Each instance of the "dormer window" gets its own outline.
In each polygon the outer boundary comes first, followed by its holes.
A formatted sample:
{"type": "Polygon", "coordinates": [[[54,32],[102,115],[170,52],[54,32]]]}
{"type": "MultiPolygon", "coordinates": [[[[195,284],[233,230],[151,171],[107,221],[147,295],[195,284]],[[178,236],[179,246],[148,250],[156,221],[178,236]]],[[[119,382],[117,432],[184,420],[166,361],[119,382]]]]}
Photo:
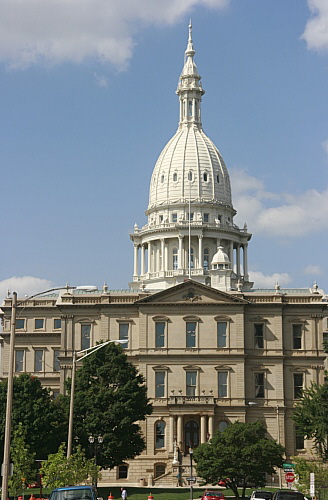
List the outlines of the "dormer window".
{"type": "Polygon", "coordinates": [[[190,183],[193,179],[193,175],[192,171],[189,171],[188,174],[188,181],[190,181],[190,183]]]}
{"type": "Polygon", "coordinates": [[[176,171],[173,175],[173,182],[177,182],[177,174],[176,171]]]}

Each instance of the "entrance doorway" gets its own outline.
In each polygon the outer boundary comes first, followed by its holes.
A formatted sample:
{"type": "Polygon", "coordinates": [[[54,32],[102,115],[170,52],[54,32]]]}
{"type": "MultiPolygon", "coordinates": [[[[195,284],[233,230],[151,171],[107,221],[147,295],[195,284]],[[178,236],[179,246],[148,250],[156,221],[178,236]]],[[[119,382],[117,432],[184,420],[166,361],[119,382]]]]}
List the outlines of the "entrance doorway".
{"type": "Polygon", "coordinates": [[[185,428],[185,453],[187,454],[189,451],[189,447],[193,448],[198,446],[199,442],[199,426],[197,422],[193,420],[190,420],[186,423],[185,428]]]}

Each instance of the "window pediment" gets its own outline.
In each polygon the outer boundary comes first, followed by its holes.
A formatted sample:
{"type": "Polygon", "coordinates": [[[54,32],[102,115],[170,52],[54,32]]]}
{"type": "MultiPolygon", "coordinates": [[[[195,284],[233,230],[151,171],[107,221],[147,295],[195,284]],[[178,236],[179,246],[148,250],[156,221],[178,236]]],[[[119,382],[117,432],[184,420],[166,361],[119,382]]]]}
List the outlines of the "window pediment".
{"type": "Polygon", "coordinates": [[[184,316],[182,319],[186,322],[202,322],[201,318],[197,317],[199,316],[191,315],[187,315],[189,316],[184,316]]]}
{"type": "Polygon", "coordinates": [[[214,367],[216,371],[233,371],[233,368],[231,366],[227,365],[219,365],[214,367]]]}
{"type": "Polygon", "coordinates": [[[232,318],[230,316],[224,315],[217,315],[219,316],[215,316],[214,319],[217,322],[219,322],[223,321],[230,322],[228,321],[232,322],[232,318]]]}
{"type": "Polygon", "coordinates": [[[166,371],[171,372],[171,370],[168,366],[164,365],[157,365],[152,367],[152,369],[155,371],[166,371]]]}
{"type": "Polygon", "coordinates": [[[168,322],[171,320],[166,316],[157,315],[157,316],[152,317],[152,320],[155,322],[168,322]]]}
{"type": "Polygon", "coordinates": [[[120,323],[129,323],[134,324],[134,320],[130,318],[126,317],[122,317],[115,320],[117,321],[115,322],[120,323]]]}
{"type": "Polygon", "coordinates": [[[94,323],[97,321],[93,318],[91,318],[85,317],[87,318],[82,318],[77,321],[77,323],[83,324],[88,323],[86,324],[94,323]]]}
{"type": "Polygon", "coordinates": [[[251,318],[250,319],[251,322],[258,323],[256,322],[261,323],[269,323],[269,320],[268,319],[263,317],[259,315],[260,316],[258,316],[251,318]]]}
{"type": "Polygon", "coordinates": [[[186,371],[197,371],[201,372],[203,371],[201,367],[194,365],[188,365],[183,367],[183,369],[186,371]]]}

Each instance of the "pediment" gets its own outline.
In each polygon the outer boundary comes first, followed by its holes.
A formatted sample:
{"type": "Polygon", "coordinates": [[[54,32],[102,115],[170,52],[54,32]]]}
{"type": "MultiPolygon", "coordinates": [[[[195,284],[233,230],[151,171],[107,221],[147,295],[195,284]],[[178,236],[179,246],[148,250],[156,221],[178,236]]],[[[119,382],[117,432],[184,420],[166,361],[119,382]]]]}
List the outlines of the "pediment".
{"type": "Polygon", "coordinates": [[[210,286],[201,284],[192,280],[188,280],[185,282],[174,286],[160,292],[157,292],[142,299],[141,299],[135,303],[153,303],[188,304],[216,304],[220,303],[225,304],[245,304],[249,302],[244,299],[236,292],[224,292],[210,287],[210,286]]]}

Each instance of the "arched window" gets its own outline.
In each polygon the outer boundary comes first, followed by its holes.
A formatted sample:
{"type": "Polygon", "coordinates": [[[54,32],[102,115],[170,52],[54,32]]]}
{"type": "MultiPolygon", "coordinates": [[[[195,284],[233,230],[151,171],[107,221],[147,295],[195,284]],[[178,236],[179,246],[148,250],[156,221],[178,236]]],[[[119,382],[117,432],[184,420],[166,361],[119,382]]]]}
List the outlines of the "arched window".
{"type": "Polygon", "coordinates": [[[206,248],[204,250],[203,260],[203,264],[204,270],[208,270],[209,268],[209,250],[210,249],[206,248]]]}
{"type": "Polygon", "coordinates": [[[219,424],[219,431],[222,432],[228,427],[228,423],[225,421],[221,421],[219,424]]]}
{"type": "Polygon", "coordinates": [[[166,473],[166,465],[164,464],[155,464],[154,473],[154,478],[160,477],[166,473]]]}
{"type": "Polygon", "coordinates": [[[178,268],[178,250],[179,249],[175,248],[173,250],[173,270],[177,270],[178,268]]]}
{"type": "Polygon", "coordinates": [[[163,448],[165,447],[165,429],[166,425],[165,422],[161,421],[157,421],[159,422],[156,422],[155,427],[156,433],[155,440],[156,446],[155,444],[156,449],[163,448]]]}
{"type": "Polygon", "coordinates": [[[217,177],[217,182],[220,183],[220,178],[218,174],[217,177]]]}
{"type": "Polygon", "coordinates": [[[192,103],[191,99],[188,103],[188,112],[189,116],[192,116],[192,103]]]}
{"type": "Polygon", "coordinates": [[[165,176],[163,175],[165,174],[162,174],[161,179],[161,183],[164,183],[165,176]]]}
{"type": "Polygon", "coordinates": [[[206,183],[208,179],[208,175],[207,172],[204,172],[203,177],[203,179],[206,183]]]}
{"type": "Polygon", "coordinates": [[[173,182],[177,182],[177,174],[176,171],[173,175],[173,182]]]}
{"type": "Polygon", "coordinates": [[[188,181],[192,181],[193,179],[193,172],[190,170],[188,173],[188,181]]]}

